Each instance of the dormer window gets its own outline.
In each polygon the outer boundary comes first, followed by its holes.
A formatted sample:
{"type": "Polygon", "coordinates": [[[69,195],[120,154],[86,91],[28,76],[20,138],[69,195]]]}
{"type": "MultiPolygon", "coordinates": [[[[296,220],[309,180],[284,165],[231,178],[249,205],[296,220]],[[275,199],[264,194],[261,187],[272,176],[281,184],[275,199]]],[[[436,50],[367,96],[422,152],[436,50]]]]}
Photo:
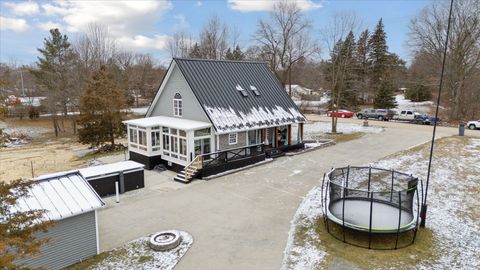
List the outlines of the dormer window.
{"type": "Polygon", "coordinates": [[[247,97],[248,95],[247,91],[240,86],[241,85],[236,85],[236,87],[237,91],[241,92],[242,96],[247,97]]]}
{"type": "Polygon", "coordinates": [[[182,117],[183,115],[183,103],[181,95],[178,93],[176,93],[173,100],[173,115],[177,117],[182,117]]]}
{"type": "Polygon", "coordinates": [[[256,87],[252,85],[250,85],[250,88],[255,95],[257,96],[261,95],[260,94],[256,87]]]}

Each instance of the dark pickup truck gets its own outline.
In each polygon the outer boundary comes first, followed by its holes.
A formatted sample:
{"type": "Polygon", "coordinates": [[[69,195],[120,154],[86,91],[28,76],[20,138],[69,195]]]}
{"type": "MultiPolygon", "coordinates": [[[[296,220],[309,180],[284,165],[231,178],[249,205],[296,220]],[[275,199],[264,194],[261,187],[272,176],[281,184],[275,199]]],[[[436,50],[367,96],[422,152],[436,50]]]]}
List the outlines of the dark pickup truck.
{"type": "Polygon", "coordinates": [[[413,121],[414,123],[419,124],[427,125],[431,125],[435,124],[436,121],[437,123],[437,125],[440,121],[440,119],[433,116],[425,115],[416,115],[413,121]]]}
{"type": "Polygon", "coordinates": [[[367,109],[357,113],[356,115],[358,119],[376,119],[382,121],[388,121],[392,119],[395,113],[396,112],[386,109],[367,109]]]}

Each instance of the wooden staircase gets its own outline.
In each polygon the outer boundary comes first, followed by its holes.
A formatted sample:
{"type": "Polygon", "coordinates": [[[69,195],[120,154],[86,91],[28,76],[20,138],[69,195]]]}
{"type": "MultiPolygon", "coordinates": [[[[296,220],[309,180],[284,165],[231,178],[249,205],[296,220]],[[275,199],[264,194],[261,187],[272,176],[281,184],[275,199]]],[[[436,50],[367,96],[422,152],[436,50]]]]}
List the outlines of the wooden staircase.
{"type": "Polygon", "coordinates": [[[201,170],[202,168],[203,161],[203,157],[201,156],[196,156],[188,165],[184,167],[184,169],[177,174],[174,178],[175,181],[183,182],[184,183],[188,183],[195,178],[201,170]]]}

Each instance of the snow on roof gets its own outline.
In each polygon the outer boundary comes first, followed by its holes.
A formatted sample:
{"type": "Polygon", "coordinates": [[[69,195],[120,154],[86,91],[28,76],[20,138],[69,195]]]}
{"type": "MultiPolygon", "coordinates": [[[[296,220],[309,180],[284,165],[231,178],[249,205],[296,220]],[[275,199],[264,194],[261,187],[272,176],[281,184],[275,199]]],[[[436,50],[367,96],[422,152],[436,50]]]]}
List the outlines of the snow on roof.
{"type": "Polygon", "coordinates": [[[239,131],[247,129],[260,128],[279,125],[285,125],[294,123],[305,122],[304,116],[295,108],[291,108],[287,111],[278,105],[272,111],[265,107],[252,108],[248,114],[244,114],[243,112],[235,112],[233,108],[215,108],[204,105],[208,115],[217,125],[218,133],[225,133],[239,131]]]}
{"type": "Polygon", "coordinates": [[[115,173],[121,172],[121,171],[125,172],[134,170],[143,169],[145,165],[132,161],[123,161],[109,164],[87,167],[88,168],[79,169],[80,174],[87,179],[93,177],[115,173]]]}
{"type": "Polygon", "coordinates": [[[68,172],[63,174],[58,174],[47,176],[34,180],[35,182],[30,189],[27,196],[18,200],[15,209],[19,211],[42,210],[46,211],[44,217],[51,220],[60,220],[69,217],[96,210],[105,204],[98,195],[82,176],[79,172],[68,172]]]}
{"type": "Polygon", "coordinates": [[[211,127],[211,124],[206,122],[197,121],[179,118],[168,117],[164,116],[157,116],[153,117],[149,117],[124,121],[122,122],[129,125],[136,125],[142,127],[147,127],[160,126],[179,129],[186,130],[192,130],[204,128],[211,127]]]}

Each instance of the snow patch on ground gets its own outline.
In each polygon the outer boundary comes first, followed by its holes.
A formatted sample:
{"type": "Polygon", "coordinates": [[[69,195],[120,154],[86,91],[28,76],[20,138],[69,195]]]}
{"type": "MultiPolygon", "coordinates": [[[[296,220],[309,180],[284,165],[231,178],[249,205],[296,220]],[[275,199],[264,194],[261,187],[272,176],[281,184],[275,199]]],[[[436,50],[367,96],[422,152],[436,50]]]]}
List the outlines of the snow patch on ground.
{"type": "MultiPolygon", "coordinates": [[[[406,265],[399,261],[397,265],[388,267],[393,268],[440,269],[480,269],[480,259],[477,254],[480,249],[480,222],[477,217],[480,204],[478,195],[479,185],[478,172],[480,168],[480,139],[469,138],[466,142],[454,137],[441,140],[437,146],[439,152],[434,156],[428,200],[427,227],[432,230],[435,246],[431,247],[439,254],[439,259],[429,258],[418,258],[417,265],[406,265]]],[[[322,218],[321,203],[321,186],[317,186],[307,194],[291,221],[291,226],[282,264],[282,269],[315,269],[325,258],[328,254],[315,233],[315,220],[322,218]],[[304,243],[296,243],[295,235],[298,229],[306,226],[309,239],[304,243]]],[[[428,163],[428,145],[424,145],[419,149],[410,149],[403,155],[396,155],[374,163],[373,167],[394,168],[400,171],[411,174],[425,180],[428,163]]]]}
{"type": "MultiPolygon", "coordinates": [[[[356,124],[344,123],[337,123],[337,131],[345,134],[349,134],[358,132],[367,133],[380,133],[385,130],[381,127],[371,126],[365,127],[361,125],[356,124]]],[[[304,133],[305,139],[313,139],[317,136],[331,131],[331,123],[327,122],[315,122],[309,123],[304,125],[304,133]]]]}
{"type": "Polygon", "coordinates": [[[128,112],[136,115],[146,115],[147,112],[149,107],[142,107],[138,108],[130,108],[126,111],[128,112]]]}
{"type": "Polygon", "coordinates": [[[403,94],[395,95],[395,99],[397,103],[397,109],[398,111],[405,110],[413,110],[421,113],[425,113],[427,114],[429,113],[431,108],[433,108],[434,104],[432,101],[417,102],[413,102],[410,100],[405,98],[403,94]]]}
{"type": "Polygon", "coordinates": [[[182,240],[179,246],[171,250],[162,252],[152,250],[148,245],[149,237],[143,237],[130,242],[122,247],[112,250],[110,256],[95,265],[88,268],[94,270],[125,269],[156,269],[169,270],[174,268],[174,267],[180,260],[191,246],[193,242],[193,237],[186,232],[180,231],[178,233],[182,236],[182,240]]]}

